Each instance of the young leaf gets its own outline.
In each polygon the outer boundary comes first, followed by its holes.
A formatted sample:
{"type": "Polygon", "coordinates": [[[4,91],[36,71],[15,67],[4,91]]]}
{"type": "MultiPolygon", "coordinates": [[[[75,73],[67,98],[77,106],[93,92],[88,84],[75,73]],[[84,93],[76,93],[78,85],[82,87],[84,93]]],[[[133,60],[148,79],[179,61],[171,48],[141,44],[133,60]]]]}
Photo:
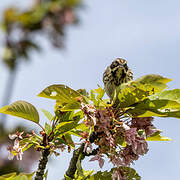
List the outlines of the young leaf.
{"type": "Polygon", "coordinates": [[[44,109],[41,109],[41,110],[43,113],[47,118],[47,120],[48,118],[50,122],[53,118],[53,115],[51,113],[44,109]]]}
{"type": "Polygon", "coordinates": [[[31,104],[27,102],[23,101],[19,100],[21,101],[17,101],[9,105],[5,106],[0,109],[0,113],[6,114],[14,116],[19,117],[32,121],[36,123],[39,123],[39,116],[38,112],[35,107],[31,104]]]}
{"type": "Polygon", "coordinates": [[[71,134],[68,133],[64,135],[64,137],[67,143],[70,147],[74,149],[75,147],[75,145],[72,139],[71,134]]]}
{"type": "Polygon", "coordinates": [[[164,136],[159,135],[161,134],[156,134],[158,135],[148,137],[147,136],[146,141],[172,141],[172,139],[164,136]]]}
{"type": "Polygon", "coordinates": [[[102,89],[99,85],[97,90],[96,88],[95,91],[97,94],[97,99],[100,100],[103,98],[105,92],[104,89],[102,89]]]}
{"type": "Polygon", "coordinates": [[[91,90],[90,96],[90,100],[92,100],[95,106],[100,106],[100,105],[104,106],[102,99],[102,97],[103,97],[105,92],[104,91],[99,85],[98,89],[95,89],[91,90]]]}
{"type": "Polygon", "coordinates": [[[63,105],[62,106],[68,103],[72,103],[71,102],[76,100],[76,98],[82,96],[81,94],[76,91],[72,89],[67,86],[59,84],[60,85],[56,84],[58,85],[53,85],[49,86],[43,90],[40,94],[37,95],[40,97],[42,97],[51,99],[58,100],[59,104],[63,105]]]}
{"type": "Polygon", "coordinates": [[[45,123],[45,132],[48,136],[52,131],[52,129],[51,125],[50,125],[47,123],[45,123]]]}

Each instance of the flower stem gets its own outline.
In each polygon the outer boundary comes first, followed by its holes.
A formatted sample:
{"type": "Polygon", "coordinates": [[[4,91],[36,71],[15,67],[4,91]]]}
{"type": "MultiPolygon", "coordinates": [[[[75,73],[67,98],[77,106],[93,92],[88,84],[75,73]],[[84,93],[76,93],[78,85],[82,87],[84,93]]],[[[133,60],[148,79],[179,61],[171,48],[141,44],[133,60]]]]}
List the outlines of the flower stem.
{"type": "Polygon", "coordinates": [[[42,152],[42,153],[41,157],[39,161],[38,170],[36,172],[35,180],[43,180],[44,172],[48,161],[48,157],[50,153],[49,149],[44,149],[42,152]]]}

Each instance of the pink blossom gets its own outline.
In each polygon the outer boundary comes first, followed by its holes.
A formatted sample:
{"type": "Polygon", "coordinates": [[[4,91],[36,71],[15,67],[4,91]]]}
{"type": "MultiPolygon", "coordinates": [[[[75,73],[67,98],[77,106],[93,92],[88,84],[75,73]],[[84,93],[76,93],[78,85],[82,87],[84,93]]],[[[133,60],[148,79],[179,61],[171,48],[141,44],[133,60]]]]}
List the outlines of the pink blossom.
{"type": "Polygon", "coordinates": [[[99,154],[97,154],[92,158],[89,160],[92,161],[98,160],[100,168],[102,168],[104,164],[104,159],[102,158],[103,156],[99,154]]]}
{"type": "Polygon", "coordinates": [[[142,155],[146,154],[148,150],[148,146],[143,135],[139,136],[137,132],[137,129],[136,128],[132,128],[128,130],[125,133],[125,138],[126,144],[132,147],[132,151],[135,153],[133,154],[142,155]]]}
{"type": "Polygon", "coordinates": [[[128,145],[132,145],[135,140],[138,133],[137,132],[136,128],[131,128],[125,132],[125,140],[128,145]]]}
{"type": "Polygon", "coordinates": [[[131,127],[136,128],[139,130],[139,129],[143,129],[145,132],[147,137],[148,137],[154,134],[159,131],[152,123],[153,121],[153,117],[140,117],[136,118],[132,118],[131,125],[131,127]]]}

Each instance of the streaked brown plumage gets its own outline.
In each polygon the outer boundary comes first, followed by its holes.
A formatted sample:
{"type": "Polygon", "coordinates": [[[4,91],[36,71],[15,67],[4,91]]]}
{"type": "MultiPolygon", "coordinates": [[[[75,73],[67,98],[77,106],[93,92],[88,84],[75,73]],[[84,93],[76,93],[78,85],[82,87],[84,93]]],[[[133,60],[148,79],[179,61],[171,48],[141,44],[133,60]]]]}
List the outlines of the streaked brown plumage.
{"type": "Polygon", "coordinates": [[[127,82],[131,80],[133,80],[133,74],[127,65],[127,61],[124,59],[120,58],[116,58],[111,64],[112,65],[108,66],[103,75],[104,88],[106,93],[110,98],[111,102],[112,101],[114,96],[115,90],[117,91],[118,87],[122,84],[127,82]]]}

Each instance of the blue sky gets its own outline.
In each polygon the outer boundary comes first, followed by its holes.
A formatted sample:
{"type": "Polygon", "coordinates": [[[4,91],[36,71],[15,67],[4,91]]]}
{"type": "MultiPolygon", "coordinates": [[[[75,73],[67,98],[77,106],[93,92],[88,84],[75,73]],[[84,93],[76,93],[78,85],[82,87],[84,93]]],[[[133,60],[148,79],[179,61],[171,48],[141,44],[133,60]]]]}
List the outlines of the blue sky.
{"type": "MultiPolygon", "coordinates": [[[[25,100],[35,105],[38,109],[43,108],[53,112],[53,101],[36,97],[39,92],[47,86],[55,83],[68,85],[74,89],[84,88],[89,89],[96,88],[98,83],[103,86],[102,79],[102,75],[107,65],[109,65],[114,58],[121,57],[127,59],[129,67],[133,70],[135,78],[147,74],[159,74],[174,80],[168,84],[170,88],[179,88],[180,80],[180,49],[180,10],[179,12],[180,2],[177,0],[154,0],[148,1],[116,0],[112,1],[94,0],[84,1],[85,8],[79,11],[80,22],[79,26],[67,27],[66,50],[56,50],[48,44],[46,40],[42,37],[37,37],[42,44],[45,50],[40,53],[32,53],[32,58],[30,63],[20,63],[19,70],[13,95],[11,102],[18,100],[25,100]]],[[[170,142],[153,142],[149,143],[149,150],[148,154],[138,160],[133,167],[137,170],[142,177],[142,180],[150,180],[154,179],[167,180],[171,179],[175,180],[179,180],[180,158],[179,147],[180,149],[180,134],[179,130],[180,124],[180,120],[171,118],[164,119],[162,118],[156,118],[154,123],[159,128],[163,130],[163,135],[171,137],[174,140],[170,142]]],[[[53,161],[48,164],[49,174],[49,180],[58,179],[62,177],[68,166],[71,155],[67,154],[63,154],[53,161]]],[[[4,84],[8,74],[6,70],[1,63],[0,68],[0,84],[2,88],[0,90],[0,98],[2,97],[4,84]]],[[[23,2],[19,0],[1,0],[0,9],[1,10],[8,5],[20,2],[22,6],[27,6],[30,1],[23,2]]],[[[8,124],[11,128],[14,123],[24,123],[31,127],[31,122],[26,122],[20,119],[9,117],[8,124]]],[[[84,163],[84,169],[100,168],[95,162],[84,163]]],[[[108,161],[102,169],[106,169],[110,167],[108,161]]],[[[42,122],[45,118],[41,112],[42,122]]]]}

